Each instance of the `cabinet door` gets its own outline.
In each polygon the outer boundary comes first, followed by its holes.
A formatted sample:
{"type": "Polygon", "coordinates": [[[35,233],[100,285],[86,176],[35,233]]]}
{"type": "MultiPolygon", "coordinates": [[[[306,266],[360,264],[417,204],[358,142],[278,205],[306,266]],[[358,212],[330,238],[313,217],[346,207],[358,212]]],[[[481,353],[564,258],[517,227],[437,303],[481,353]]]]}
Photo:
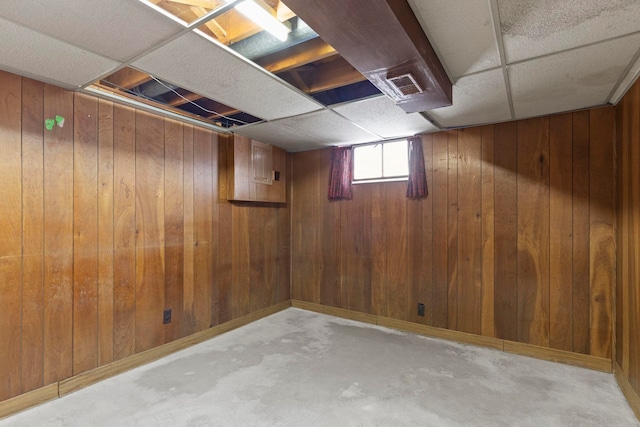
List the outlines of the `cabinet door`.
{"type": "Polygon", "coordinates": [[[228,200],[286,203],[286,152],[279,148],[258,141],[235,135],[232,146],[228,148],[227,155],[228,188],[229,192],[227,196],[228,200]]]}
{"type": "Polygon", "coordinates": [[[252,183],[263,185],[272,185],[273,166],[272,155],[272,146],[256,140],[251,140],[251,166],[252,170],[251,179],[252,183]]]}

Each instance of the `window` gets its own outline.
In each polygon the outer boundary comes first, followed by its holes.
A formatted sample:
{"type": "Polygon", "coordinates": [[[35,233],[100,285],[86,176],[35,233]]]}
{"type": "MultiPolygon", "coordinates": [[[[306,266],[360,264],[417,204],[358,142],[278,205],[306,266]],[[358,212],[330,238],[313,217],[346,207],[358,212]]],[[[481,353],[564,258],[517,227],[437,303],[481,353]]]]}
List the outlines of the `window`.
{"type": "Polygon", "coordinates": [[[353,151],[354,170],[353,179],[354,183],[393,181],[406,180],[408,175],[408,145],[406,140],[401,140],[397,141],[393,141],[354,146],[353,151]]]}

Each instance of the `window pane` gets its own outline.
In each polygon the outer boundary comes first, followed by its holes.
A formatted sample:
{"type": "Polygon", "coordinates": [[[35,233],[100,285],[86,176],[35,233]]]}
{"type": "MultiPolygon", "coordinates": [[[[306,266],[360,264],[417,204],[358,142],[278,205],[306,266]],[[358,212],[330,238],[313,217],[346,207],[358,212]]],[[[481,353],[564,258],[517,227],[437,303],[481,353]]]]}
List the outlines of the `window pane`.
{"type": "Polygon", "coordinates": [[[384,177],[404,176],[408,175],[408,161],[407,140],[402,141],[384,143],[384,177]]]}
{"type": "Polygon", "coordinates": [[[354,147],[354,179],[356,180],[378,178],[382,176],[382,144],[376,145],[369,145],[354,147]]]}

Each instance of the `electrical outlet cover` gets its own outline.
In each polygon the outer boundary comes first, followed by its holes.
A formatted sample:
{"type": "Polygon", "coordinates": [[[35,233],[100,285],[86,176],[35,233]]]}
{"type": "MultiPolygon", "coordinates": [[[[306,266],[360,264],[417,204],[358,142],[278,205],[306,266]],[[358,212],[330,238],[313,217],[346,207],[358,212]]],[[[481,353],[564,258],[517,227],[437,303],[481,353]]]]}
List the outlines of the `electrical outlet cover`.
{"type": "Polygon", "coordinates": [[[171,317],[172,317],[171,313],[171,309],[165,309],[163,313],[163,324],[166,324],[171,323],[171,317]]]}

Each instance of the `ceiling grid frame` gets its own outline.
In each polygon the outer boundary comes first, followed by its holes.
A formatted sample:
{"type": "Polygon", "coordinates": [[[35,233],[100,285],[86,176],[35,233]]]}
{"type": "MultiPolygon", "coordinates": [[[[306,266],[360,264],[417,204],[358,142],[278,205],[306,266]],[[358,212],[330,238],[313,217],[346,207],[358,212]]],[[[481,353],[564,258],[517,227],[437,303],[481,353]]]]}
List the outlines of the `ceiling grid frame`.
{"type": "MultiPolygon", "coordinates": [[[[426,133],[456,127],[463,127],[487,124],[479,121],[483,116],[474,116],[481,107],[490,112],[500,94],[486,99],[481,95],[486,92],[472,90],[472,83],[484,84],[494,70],[500,70],[502,83],[507,94],[504,105],[508,105],[508,116],[504,120],[512,120],[559,112],[553,110],[553,99],[541,103],[539,108],[528,108],[517,114],[518,94],[527,89],[518,85],[528,74],[536,78],[537,85],[549,85],[558,71],[548,72],[549,64],[556,64],[556,55],[561,64],[574,64],[572,57],[579,58],[585,53],[592,56],[606,54],[606,49],[616,49],[624,44],[610,42],[626,39],[635,42],[634,35],[640,35],[640,9],[638,3],[618,0],[605,4],[579,0],[590,7],[574,14],[568,6],[563,5],[560,11],[552,16],[554,22],[541,31],[536,30],[536,16],[542,16],[551,3],[539,1],[518,0],[517,6],[507,8],[508,16],[502,16],[500,8],[501,0],[473,0],[475,5],[468,10],[482,11],[482,17],[474,12],[474,18],[485,19],[484,11],[486,6],[499,61],[498,66],[488,67],[492,62],[480,54],[472,58],[468,64],[458,62],[460,55],[452,57],[451,46],[455,43],[473,39],[481,25],[472,25],[470,29],[462,27],[467,20],[463,19],[457,30],[461,38],[455,42],[451,41],[452,33],[441,30],[444,25],[427,28],[427,22],[440,18],[432,12],[442,12],[445,20],[451,18],[464,0],[437,1],[427,0],[408,0],[423,30],[432,44],[449,78],[459,85],[458,90],[464,90],[466,98],[457,98],[464,103],[471,101],[473,108],[456,108],[456,100],[454,96],[454,108],[449,111],[436,109],[418,113],[425,121],[426,133]],[[524,46],[525,51],[515,55],[522,58],[509,63],[507,50],[512,53],[517,46],[524,46]],[[530,50],[526,43],[529,37],[535,37],[538,32],[542,33],[530,50]],[[572,21],[571,25],[560,25],[561,19],[567,15],[572,21]],[[620,19],[620,28],[610,28],[616,19],[620,19]],[[563,34],[558,36],[551,32],[555,29],[554,24],[563,34]],[[518,16],[524,11],[533,11],[532,15],[518,16]],[[426,19],[418,11],[432,14],[426,19]],[[541,76],[538,67],[549,74],[541,76]],[[435,41],[448,40],[443,46],[435,41]],[[518,29],[510,31],[514,22],[518,29]],[[485,62],[473,64],[473,60],[485,62]],[[461,65],[471,65],[462,69],[461,65]],[[599,14],[602,9],[607,13],[599,14]],[[585,37],[581,43],[581,35],[585,37]]],[[[35,17],[28,16],[32,1],[7,0],[6,8],[0,12],[0,22],[11,23],[0,29],[0,37],[11,35],[14,28],[23,28],[15,33],[14,39],[24,32],[32,35],[38,40],[49,40],[52,46],[67,46],[71,49],[65,64],[62,59],[38,50],[38,46],[18,42],[9,49],[22,49],[29,59],[21,62],[12,54],[6,54],[0,61],[0,69],[76,90],[92,93],[89,89],[96,79],[101,78],[129,66],[153,75],[174,85],[176,81],[152,70],[137,67],[133,64],[172,43],[192,37],[200,37],[198,27],[216,17],[210,12],[189,23],[181,23],[168,17],[139,0],[105,0],[99,8],[115,10],[116,16],[103,16],[77,0],[72,0],[76,5],[73,13],[65,14],[64,9],[72,7],[61,3],[62,9],[53,19],[44,20],[45,12],[38,12],[35,17]],[[137,47],[116,45],[122,36],[110,41],[105,30],[117,15],[126,14],[129,3],[143,4],[145,8],[135,7],[137,20],[145,16],[151,17],[148,22],[167,21],[162,30],[171,32],[168,36],[154,40],[147,26],[140,30],[141,40],[136,46],[145,48],[130,56],[117,59],[102,54],[108,51],[120,53],[137,49],[137,47]],[[82,82],[73,81],[60,70],[76,66],[81,77],[94,73],[96,68],[79,69],[86,61],[82,60],[83,51],[90,55],[97,55],[112,63],[97,61],[102,69],[90,79],[82,77],[82,82]],[[79,29],[91,25],[97,30],[86,39],[77,38],[80,30],[72,27],[78,23],[73,20],[83,17],[79,29]]],[[[335,136],[323,135],[323,127],[328,127],[314,120],[314,129],[305,129],[304,116],[315,113],[323,115],[330,113],[354,130],[358,129],[382,140],[390,138],[366,123],[367,115],[370,111],[364,108],[359,113],[354,101],[347,114],[343,104],[323,105],[299,89],[277,76],[265,71],[226,46],[214,43],[213,47],[229,52],[241,61],[238,66],[242,69],[252,68],[250,75],[255,75],[256,69],[288,93],[311,102],[315,105],[315,109],[307,112],[288,112],[286,116],[268,117],[265,121],[247,126],[257,128],[263,123],[270,123],[276,129],[289,129],[289,138],[301,135],[301,142],[299,146],[288,145],[288,150],[297,151],[318,147],[321,142],[328,146],[345,143],[335,136]]],[[[590,96],[586,91],[584,96],[576,96],[571,108],[582,109],[617,103],[630,86],[640,75],[640,47],[631,52],[635,45],[623,48],[619,54],[607,56],[615,59],[613,71],[593,69],[578,73],[574,69],[573,76],[567,82],[573,90],[591,90],[577,79],[592,77],[584,74],[601,72],[597,85],[597,96],[590,96]]],[[[389,104],[387,117],[389,127],[393,125],[399,107],[389,104]]],[[[483,44],[474,45],[485,47],[488,27],[482,26],[483,44]]],[[[136,34],[137,29],[128,24],[130,28],[122,34],[136,34]]],[[[202,94],[198,87],[182,86],[188,90],[202,94]]],[[[271,103],[277,100],[258,99],[254,102],[271,103]]],[[[237,92],[247,90],[243,84],[236,87],[237,92]]],[[[535,92],[526,96],[535,96],[536,85],[528,84],[535,92]]],[[[417,123],[408,118],[406,126],[417,123]]],[[[240,127],[231,129],[241,134],[240,127]]],[[[278,145],[278,140],[265,141],[278,145]]],[[[199,55],[196,48],[191,54],[199,55]]],[[[208,93],[203,93],[208,97],[216,99],[208,93]]],[[[578,64],[587,64],[586,59],[578,64]]],[[[495,82],[494,76],[488,80],[495,82]]],[[[250,114],[246,108],[240,108],[250,114]]]]}

